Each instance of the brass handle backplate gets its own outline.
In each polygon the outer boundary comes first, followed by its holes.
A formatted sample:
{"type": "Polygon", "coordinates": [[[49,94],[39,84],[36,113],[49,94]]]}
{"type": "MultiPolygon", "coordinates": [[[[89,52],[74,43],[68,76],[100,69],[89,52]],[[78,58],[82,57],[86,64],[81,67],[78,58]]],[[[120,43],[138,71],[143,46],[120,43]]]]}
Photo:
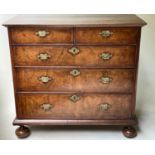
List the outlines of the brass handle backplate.
{"type": "Polygon", "coordinates": [[[113,79],[111,77],[107,76],[103,76],[100,78],[100,82],[104,84],[108,84],[112,82],[113,79]]]}
{"type": "Polygon", "coordinates": [[[74,70],[70,71],[70,74],[75,77],[79,75],[80,75],[80,71],[76,69],[72,69],[74,70]]]}
{"type": "Polygon", "coordinates": [[[112,54],[110,53],[106,53],[104,52],[99,55],[101,59],[106,60],[108,60],[112,58],[112,54]]]}
{"type": "Polygon", "coordinates": [[[107,111],[110,107],[111,109],[111,105],[108,103],[102,103],[98,105],[98,109],[101,111],[107,111]]]}
{"type": "Polygon", "coordinates": [[[49,33],[50,32],[43,30],[39,30],[41,31],[37,31],[36,34],[37,36],[42,37],[46,37],[49,33]]]}
{"type": "Polygon", "coordinates": [[[104,30],[99,33],[102,37],[106,38],[111,36],[111,35],[114,33],[108,30],[104,30]]]}
{"type": "Polygon", "coordinates": [[[70,50],[69,48],[69,53],[70,53],[75,56],[76,55],[80,52],[78,48],[74,47],[73,46],[70,50]]]}
{"type": "Polygon", "coordinates": [[[41,82],[46,84],[47,83],[52,80],[52,78],[47,76],[41,76],[40,78],[39,76],[39,81],[41,81],[41,82]]]}
{"type": "Polygon", "coordinates": [[[41,106],[41,110],[42,109],[45,111],[49,111],[54,107],[53,104],[45,103],[44,102],[41,106]]]}
{"type": "Polygon", "coordinates": [[[76,95],[73,95],[69,97],[70,101],[74,102],[74,103],[80,100],[80,96],[76,95]]]}
{"type": "Polygon", "coordinates": [[[47,53],[41,53],[37,56],[39,60],[44,61],[48,60],[51,56],[47,53]]]}

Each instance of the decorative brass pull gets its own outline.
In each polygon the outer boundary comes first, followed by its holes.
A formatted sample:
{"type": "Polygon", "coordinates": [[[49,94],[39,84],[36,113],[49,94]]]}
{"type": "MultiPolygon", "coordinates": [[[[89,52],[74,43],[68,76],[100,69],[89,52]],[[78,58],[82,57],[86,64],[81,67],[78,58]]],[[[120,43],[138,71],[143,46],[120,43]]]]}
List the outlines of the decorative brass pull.
{"type": "Polygon", "coordinates": [[[49,111],[54,107],[53,104],[45,103],[44,102],[41,106],[41,110],[42,109],[45,111],[49,111]]]}
{"type": "Polygon", "coordinates": [[[101,111],[107,111],[110,107],[111,109],[111,105],[108,103],[102,103],[98,105],[98,109],[101,111]]]}
{"type": "Polygon", "coordinates": [[[104,76],[100,78],[100,82],[104,84],[108,84],[111,83],[113,79],[112,78],[107,76],[104,76]]]}
{"type": "Polygon", "coordinates": [[[99,55],[101,59],[106,60],[108,60],[112,58],[112,54],[110,53],[103,53],[105,52],[102,53],[99,55]]]}
{"type": "Polygon", "coordinates": [[[106,38],[111,36],[111,35],[114,33],[108,30],[104,30],[99,33],[101,36],[106,38]]]}
{"type": "Polygon", "coordinates": [[[74,47],[73,46],[70,50],[69,48],[69,53],[73,54],[71,55],[76,55],[80,52],[78,48],[74,47]]]}
{"type": "Polygon", "coordinates": [[[69,97],[70,100],[75,103],[76,102],[80,99],[80,97],[76,95],[73,95],[69,97]]]}
{"type": "Polygon", "coordinates": [[[49,59],[49,58],[52,56],[48,55],[48,53],[41,53],[38,55],[38,59],[42,60],[40,61],[45,61],[49,59]]]}
{"type": "Polygon", "coordinates": [[[69,73],[75,77],[79,75],[80,75],[80,71],[76,69],[74,69],[69,73]]]}
{"type": "Polygon", "coordinates": [[[36,31],[36,35],[40,37],[45,37],[50,33],[48,31],[42,30],[37,32],[36,31]]]}
{"type": "Polygon", "coordinates": [[[52,78],[47,76],[41,76],[40,78],[39,76],[39,81],[41,81],[41,82],[46,84],[47,83],[52,80],[52,78]]]}

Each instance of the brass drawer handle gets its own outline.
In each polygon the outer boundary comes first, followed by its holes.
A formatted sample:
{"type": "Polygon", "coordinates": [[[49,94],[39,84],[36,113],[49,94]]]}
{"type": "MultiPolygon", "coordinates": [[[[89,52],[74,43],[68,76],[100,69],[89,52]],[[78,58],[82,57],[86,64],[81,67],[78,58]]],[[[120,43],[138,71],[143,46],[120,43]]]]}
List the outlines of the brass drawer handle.
{"type": "Polygon", "coordinates": [[[41,106],[41,110],[42,109],[45,111],[49,111],[54,107],[53,104],[45,103],[44,102],[41,106]]]}
{"type": "Polygon", "coordinates": [[[102,76],[100,79],[100,82],[103,84],[107,84],[111,83],[113,79],[110,77],[106,76],[102,76]]]}
{"type": "Polygon", "coordinates": [[[79,75],[80,75],[80,71],[76,69],[73,69],[70,73],[71,75],[75,77],[79,75]]]}
{"type": "Polygon", "coordinates": [[[106,53],[104,52],[100,54],[99,57],[104,60],[108,60],[112,58],[112,54],[110,53],[106,53]]]}
{"type": "Polygon", "coordinates": [[[80,52],[78,48],[74,47],[73,46],[70,50],[69,48],[69,53],[70,53],[75,56],[76,55],[80,52]]]}
{"type": "Polygon", "coordinates": [[[101,111],[106,111],[112,107],[109,103],[102,103],[98,105],[98,109],[101,111]]]}
{"type": "Polygon", "coordinates": [[[47,76],[41,76],[40,78],[39,76],[39,81],[41,81],[41,82],[46,84],[47,83],[52,80],[52,78],[47,76]]]}
{"type": "Polygon", "coordinates": [[[39,60],[44,61],[48,60],[51,56],[47,53],[41,53],[37,56],[39,60]]]}
{"type": "Polygon", "coordinates": [[[43,30],[39,30],[41,31],[37,31],[36,34],[38,37],[46,37],[49,33],[50,32],[43,30]]]}
{"type": "Polygon", "coordinates": [[[69,97],[70,101],[74,102],[74,103],[80,100],[80,96],[76,95],[73,95],[69,97]]]}
{"type": "Polygon", "coordinates": [[[99,33],[102,37],[106,38],[111,36],[111,35],[114,33],[108,30],[104,30],[99,33]]]}

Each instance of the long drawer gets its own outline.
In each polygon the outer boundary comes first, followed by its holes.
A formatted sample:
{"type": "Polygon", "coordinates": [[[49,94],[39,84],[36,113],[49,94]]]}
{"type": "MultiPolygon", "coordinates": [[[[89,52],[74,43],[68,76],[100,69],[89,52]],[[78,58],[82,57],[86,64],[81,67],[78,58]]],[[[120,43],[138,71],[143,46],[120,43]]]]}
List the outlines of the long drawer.
{"type": "Polygon", "coordinates": [[[19,27],[17,28],[13,28],[10,30],[11,40],[12,38],[12,43],[23,44],[50,44],[50,43],[54,44],[69,43],[73,43],[73,29],[71,28],[57,28],[39,27],[22,27],[24,28],[19,27]]]}
{"type": "Polygon", "coordinates": [[[82,44],[107,44],[136,44],[137,41],[140,33],[139,28],[134,27],[132,28],[106,28],[102,27],[100,28],[77,28],[76,31],[76,42],[82,44]]]}
{"type": "Polygon", "coordinates": [[[13,51],[14,49],[14,59],[15,65],[20,66],[86,66],[113,67],[134,67],[136,62],[136,46],[14,46],[13,51]]]}
{"type": "Polygon", "coordinates": [[[26,68],[17,68],[15,72],[16,72],[16,77],[17,91],[42,91],[63,92],[70,92],[74,91],[79,92],[129,92],[133,91],[133,88],[135,79],[135,70],[133,69],[79,69],[66,69],[62,68],[57,69],[43,68],[32,68],[34,69],[26,68]]]}
{"type": "Polygon", "coordinates": [[[130,95],[120,95],[100,94],[17,94],[17,105],[16,103],[17,111],[17,118],[20,119],[38,119],[36,118],[43,119],[82,119],[80,120],[87,119],[129,119],[131,116],[131,108],[132,96],[130,95]]]}

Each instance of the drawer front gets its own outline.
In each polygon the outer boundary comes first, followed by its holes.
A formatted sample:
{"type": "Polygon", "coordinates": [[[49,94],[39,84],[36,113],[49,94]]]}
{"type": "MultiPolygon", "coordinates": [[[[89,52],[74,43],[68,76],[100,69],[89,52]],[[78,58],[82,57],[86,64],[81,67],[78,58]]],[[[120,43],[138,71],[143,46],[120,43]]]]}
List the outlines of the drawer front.
{"type": "Polygon", "coordinates": [[[90,94],[47,94],[18,94],[17,97],[17,115],[18,119],[55,119],[88,119],[129,119],[131,116],[131,95],[118,95],[90,94]],[[76,100],[72,100],[73,96],[79,98],[76,100]]]}
{"type": "Polygon", "coordinates": [[[76,39],[77,43],[88,44],[90,43],[95,44],[103,44],[107,43],[112,44],[135,44],[137,41],[140,33],[139,28],[77,28],[76,33],[76,39]]]}
{"type": "Polygon", "coordinates": [[[130,92],[133,90],[134,80],[135,70],[130,69],[124,70],[126,69],[16,69],[16,76],[17,90],[20,91],[42,91],[63,92],[67,91],[72,92],[72,91],[85,92],[130,92]]]}
{"type": "Polygon", "coordinates": [[[39,44],[45,43],[49,44],[51,43],[55,44],[68,43],[72,43],[73,41],[73,34],[72,29],[68,28],[49,28],[39,27],[37,28],[12,28],[11,31],[11,35],[12,41],[13,43],[24,44],[39,44]]]}
{"type": "Polygon", "coordinates": [[[51,46],[53,47],[43,46],[15,46],[14,49],[14,55],[15,65],[22,66],[74,66],[90,66],[111,67],[111,66],[118,67],[118,66],[122,67],[135,66],[136,56],[136,47],[134,46],[82,46],[78,46],[74,47],[70,46],[51,46]]]}

